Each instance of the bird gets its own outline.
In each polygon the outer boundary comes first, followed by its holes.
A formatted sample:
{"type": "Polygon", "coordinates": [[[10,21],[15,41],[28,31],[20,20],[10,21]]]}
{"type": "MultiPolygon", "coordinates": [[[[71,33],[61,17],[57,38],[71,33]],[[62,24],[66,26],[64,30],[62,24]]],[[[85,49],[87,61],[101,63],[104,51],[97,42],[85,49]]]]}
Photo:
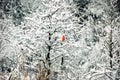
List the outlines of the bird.
{"type": "Polygon", "coordinates": [[[61,38],[62,41],[65,41],[65,37],[64,34],[61,38]]]}

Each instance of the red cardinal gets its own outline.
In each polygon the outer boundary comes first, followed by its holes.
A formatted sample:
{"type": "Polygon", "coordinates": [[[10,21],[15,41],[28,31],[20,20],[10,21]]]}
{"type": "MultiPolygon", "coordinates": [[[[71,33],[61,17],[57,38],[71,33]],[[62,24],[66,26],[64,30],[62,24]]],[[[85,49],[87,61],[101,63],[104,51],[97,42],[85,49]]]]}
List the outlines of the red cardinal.
{"type": "Polygon", "coordinates": [[[65,36],[62,36],[61,40],[64,41],[65,40],[65,36]]]}

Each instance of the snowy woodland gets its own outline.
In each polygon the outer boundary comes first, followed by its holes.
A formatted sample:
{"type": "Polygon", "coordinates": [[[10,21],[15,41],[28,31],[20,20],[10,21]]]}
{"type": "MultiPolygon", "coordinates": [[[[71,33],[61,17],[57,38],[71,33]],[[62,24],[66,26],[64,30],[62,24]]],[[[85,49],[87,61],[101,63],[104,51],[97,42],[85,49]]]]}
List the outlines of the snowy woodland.
{"type": "Polygon", "coordinates": [[[0,0],[0,80],[120,80],[120,0],[0,0]]]}

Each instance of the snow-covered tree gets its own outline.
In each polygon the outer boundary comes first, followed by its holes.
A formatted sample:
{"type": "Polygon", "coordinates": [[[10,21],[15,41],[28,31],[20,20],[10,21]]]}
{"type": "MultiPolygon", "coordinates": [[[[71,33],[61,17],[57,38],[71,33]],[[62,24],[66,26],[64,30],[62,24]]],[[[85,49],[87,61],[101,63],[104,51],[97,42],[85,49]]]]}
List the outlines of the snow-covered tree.
{"type": "MultiPolygon", "coordinates": [[[[2,4],[0,8],[1,12],[0,13],[1,18],[0,21],[0,63],[0,72],[7,75],[8,80],[43,80],[69,80],[67,79],[76,80],[93,80],[97,79],[102,80],[119,80],[119,60],[119,49],[120,45],[119,44],[120,36],[119,21],[119,0],[98,0],[100,1],[92,0],[28,0],[5,0],[7,4],[2,4]],[[4,71],[5,68],[5,73],[4,71]]],[[[4,2],[1,0],[0,4],[4,2]]]]}

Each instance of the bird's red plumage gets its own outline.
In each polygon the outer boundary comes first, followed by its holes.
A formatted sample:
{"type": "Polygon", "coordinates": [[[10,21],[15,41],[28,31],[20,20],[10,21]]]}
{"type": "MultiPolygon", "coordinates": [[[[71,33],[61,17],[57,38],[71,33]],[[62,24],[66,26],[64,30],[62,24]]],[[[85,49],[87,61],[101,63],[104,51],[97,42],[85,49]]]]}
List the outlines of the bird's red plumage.
{"type": "Polygon", "coordinates": [[[62,39],[63,42],[65,40],[65,36],[62,36],[61,40],[62,39]]]}

